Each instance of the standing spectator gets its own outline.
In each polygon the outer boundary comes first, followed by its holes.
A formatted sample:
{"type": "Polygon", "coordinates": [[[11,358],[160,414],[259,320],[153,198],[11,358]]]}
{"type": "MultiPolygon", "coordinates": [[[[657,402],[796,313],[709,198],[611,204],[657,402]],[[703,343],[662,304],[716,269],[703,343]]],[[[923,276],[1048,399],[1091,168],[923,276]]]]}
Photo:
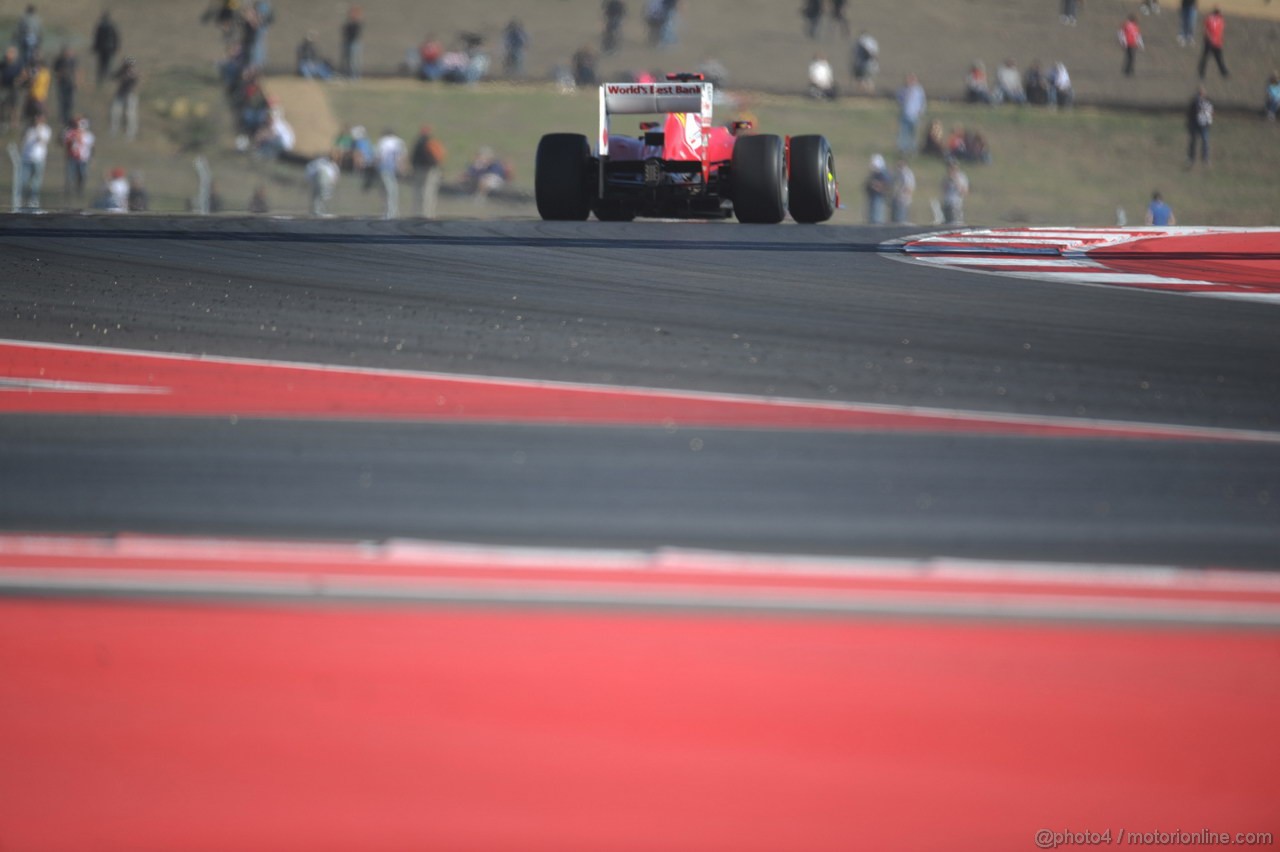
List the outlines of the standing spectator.
{"type": "Polygon", "coordinates": [[[255,60],[259,53],[258,44],[262,29],[260,20],[255,9],[251,7],[245,10],[240,17],[241,32],[240,36],[241,56],[245,58],[250,66],[260,69],[262,68],[255,60]]]}
{"type": "Polygon", "coordinates": [[[867,199],[867,223],[875,225],[884,224],[886,220],[886,210],[887,200],[892,188],[893,180],[886,169],[886,162],[883,156],[875,153],[870,160],[870,169],[864,184],[864,189],[867,199]]]}
{"type": "Polygon", "coordinates": [[[574,81],[577,86],[593,86],[597,84],[598,80],[596,68],[596,56],[590,45],[585,45],[575,52],[571,59],[574,81]]]}
{"type": "Polygon", "coordinates": [[[1005,60],[997,71],[997,92],[1000,100],[1022,105],[1026,103],[1027,99],[1023,84],[1021,75],[1014,60],[1010,58],[1005,60]]]}
{"type": "Polygon", "coordinates": [[[340,175],[340,169],[330,153],[326,153],[309,162],[304,170],[311,190],[311,200],[310,209],[311,215],[318,217],[328,216],[328,205],[332,198],[340,175]]]}
{"type": "Polygon", "coordinates": [[[822,15],[823,0],[805,0],[800,13],[805,20],[805,32],[808,38],[812,40],[816,39],[822,15]]]}
{"type": "Polygon", "coordinates": [[[1122,73],[1126,76],[1133,76],[1136,53],[1140,50],[1144,50],[1144,44],[1141,32],[1138,24],[1136,15],[1131,14],[1123,24],[1118,34],[1119,40],[1124,51],[1125,58],[1122,73]]]}
{"type": "Polygon", "coordinates": [[[809,66],[808,72],[809,82],[808,95],[813,98],[823,100],[835,100],[838,94],[835,82],[835,75],[831,65],[824,54],[819,51],[814,57],[809,66]]]}
{"type": "Polygon", "coordinates": [[[399,217],[399,177],[405,170],[407,151],[405,141],[388,128],[384,130],[375,147],[375,154],[378,172],[384,191],[385,205],[384,218],[389,220],[399,217]]]}
{"type": "Polygon", "coordinates": [[[138,127],[138,110],[140,75],[137,69],[135,60],[131,57],[127,57],[122,65],[113,76],[117,83],[117,90],[110,108],[110,127],[112,136],[118,135],[123,122],[126,138],[130,141],[136,138],[138,127]]]}
{"type": "Polygon", "coordinates": [[[1178,40],[1179,46],[1187,46],[1193,44],[1197,12],[1197,0],[1181,0],[1180,11],[1180,29],[1178,40]]]}
{"type": "Polygon", "coordinates": [[[847,0],[830,0],[831,14],[832,21],[839,26],[842,35],[846,40],[850,38],[851,34],[850,26],[847,18],[845,14],[845,8],[847,4],[847,0]]]}
{"type": "Polygon", "coordinates": [[[650,47],[657,47],[661,41],[664,23],[665,9],[664,0],[648,0],[645,11],[645,19],[648,32],[648,42],[650,47]]]}
{"type": "Polygon", "coordinates": [[[864,29],[860,34],[853,49],[852,73],[858,88],[862,91],[869,94],[875,91],[875,80],[879,69],[878,58],[879,50],[878,41],[864,29]]]}
{"type": "Polygon", "coordinates": [[[904,155],[915,153],[915,136],[918,125],[926,110],[927,102],[925,90],[914,73],[908,73],[903,88],[898,92],[897,99],[899,106],[899,130],[897,144],[897,150],[904,155]]]}
{"type": "Polygon", "coordinates": [[[1170,206],[1163,200],[1162,195],[1159,191],[1154,191],[1146,215],[1146,225],[1167,226],[1176,225],[1176,219],[1170,206]]]}
{"type": "Polygon", "coordinates": [[[363,11],[361,5],[352,5],[341,30],[342,46],[342,70],[344,75],[351,79],[359,79],[362,72],[362,49],[363,11]]]}
{"type": "Polygon", "coordinates": [[[942,197],[942,207],[945,224],[956,225],[964,225],[964,202],[969,192],[969,183],[967,177],[954,160],[949,160],[947,166],[947,170],[941,185],[942,197]]]}
{"type": "Polygon", "coordinates": [[[1062,0],[1060,21],[1065,25],[1075,26],[1077,22],[1077,14],[1078,0],[1062,0]]]}
{"type": "Polygon", "coordinates": [[[83,198],[90,163],[92,156],[95,138],[90,129],[89,119],[80,117],[63,134],[63,142],[66,161],[66,194],[69,199],[79,200],[83,198]]]}
{"type": "Polygon", "coordinates": [[[678,12],[680,0],[662,0],[662,23],[660,45],[664,47],[674,46],[678,41],[678,12]]]}
{"type": "Polygon", "coordinates": [[[1265,95],[1265,106],[1264,110],[1266,119],[1272,121],[1276,120],[1278,111],[1280,113],[1280,71],[1273,71],[1268,80],[1265,95]]]}
{"type": "Polygon", "coordinates": [[[253,7],[258,26],[250,59],[251,64],[259,68],[264,68],[267,60],[269,30],[274,21],[274,11],[270,0],[255,0],[253,7]]]}
{"type": "Polygon", "coordinates": [[[1188,150],[1187,169],[1193,168],[1195,162],[1197,143],[1200,148],[1201,158],[1206,167],[1210,164],[1210,154],[1209,135],[1213,119],[1214,107],[1207,97],[1205,86],[1201,85],[1188,107],[1186,118],[1189,139],[1188,150]]]}
{"type": "MultiPolygon", "coordinates": [[[[25,72],[26,97],[23,109],[23,118],[28,122],[32,121],[37,114],[47,115],[47,104],[52,85],[52,73],[38,52],[25,72]]],[[[24,85],[21,78],[18,85],[24,85]]]]}
{"type": "Polygon", "coordinates": [[[71,126],[74,114],[75,98],[79,81],[78,57],[69,45],[63,47],[54,61],[53,72],[59,103],[59,115],[61,123],[64,127],[71,126]]]}
{"type": "Polygon", "coordinates": [[[1200,80],[1204,79],[1209,56],[1212,55],[1223,78],[1229,77],[1229,73],[1225,64],[1223,55],[1225,24],[1225,20],[1219,7],[1215,6],[1212,12],[1205,18],[1203,32],[1203,47],[1198,69],[1200,80]]]}
{"type": "Polygon", "coordinates": [[[894,224],[910,224],[909,210],[916,187],[916,180],[913,172],[905,160],[899,159],[896,164],[893,175],[892,196],[892,220],[894,224]]]}
{"type": "Polygon", "coordinates": [[[619,44],[621,26],[627,12],[626,4],[621,0],[603,0],[602,7],[604,21],[601,44],[603,54],[609,55],[615,52],[619,44]]]}
{"type": "Polygon", "coordinates": [[[52,132],[43,114],[37,114],[22,136],[19,184],[20,206],[26,210],[39,210],[41,206],[40,195],[42,187],[49,144],[52,137],[52,132]]]}
{"type": "Polygon", "coordinates": [[[428,125],[423,125],[411,151],[410,162],[418,191],[416,201],[416,214],[429,219],[436,219],[438,196],[446,153],[442,144],[434,138],[432,128],[428,125]]]}
{"type": "Polygon", "coordinates": [[[511,18],[504,30],[504,70],[508,76],[519,76],[523,74],[526,51],[530,40],[528,33],[518,18],[511,18]]]}
{"type": "Polygon", "coordinates": [[[119,49],[121,41],[118,29],[112,20],[109,11],[104,11],[96,26],[91,49],[97,59],[97,71],[95,81],[95,85],[99,87],[108,76],[113,58],[119,49]]]}
{"type": "Polygon", "coordinates": [[[255,215],[267,215],[270,211],[270,205],[266,193],[265,186],[259,184],[255,188],[248,203],[248,213],[255,215]]]}
{"type": "Polygon", "coordinates": [[[20,61],[25,66],[32,65],[38,53],[43,40],[43,29],[41,20],[34,5],[28,5],[23,16],[19,21],[15,33],[15,41],[18,48],[20,61]]]}
{"type": "Polygon", "coordinates": [[[1159,3],[1155,0],[1141,0],[1140,7],[1142,14],[1147,15],[1154,14],[1159,15],[1161,11],[1159,3]]]}
{"type": "Polygon", "coordinates": [[[24,77],[25,68],[19,58],[17,48],[11,46],[6,49],[0,62],[0,131],[7,132],[12,122],[17,107],[19,86],[24,77]]]}

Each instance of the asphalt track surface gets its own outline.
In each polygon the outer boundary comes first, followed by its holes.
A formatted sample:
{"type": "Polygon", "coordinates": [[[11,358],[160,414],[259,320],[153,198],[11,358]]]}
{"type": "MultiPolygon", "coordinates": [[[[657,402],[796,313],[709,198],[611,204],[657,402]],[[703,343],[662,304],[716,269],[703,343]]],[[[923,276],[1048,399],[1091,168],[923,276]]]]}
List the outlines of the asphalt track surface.
{"type": "MultiPolygon", "coordinates": [[[[1039,416],[1280,432],[1280,307],[1040,282],[910,266],[882,256],[879,245],[907,230],[719,224],[229,220],[49,216],[0,221],[0,338],[164,352],[1039,416]]],[[[9,530],[169,533],[339,539],[404,537],[495,543],[641,548],[680,546],[730,551],[1265,567],[1280,566],[1280,443],[997,436],[954,430],[802,430],[253,418],[22,415],[0,417],[0,523],[9,530]]]]}

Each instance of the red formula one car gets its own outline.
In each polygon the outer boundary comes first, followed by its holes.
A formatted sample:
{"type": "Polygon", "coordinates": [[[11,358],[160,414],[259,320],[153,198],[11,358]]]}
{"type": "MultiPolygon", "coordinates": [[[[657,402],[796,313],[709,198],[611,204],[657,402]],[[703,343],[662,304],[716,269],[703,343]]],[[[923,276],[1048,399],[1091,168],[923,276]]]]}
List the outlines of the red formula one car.
{"type": "Polygon", "coordinates": [[[832,150],[824,136],[745,135],[750,123],[737,122],[731,127],[712,127],[713,86],[698,75],[670,75],[665,83],[602,83],[599,96],[600,130],[594,155],[584,134],[556,133],[543,136],[538,147],[535,173],[536,203],[543,220],[585,220],[591,212],[604,221],[628,221],[636,217],[691,218],[726,218],[731,215],[745,223],[779,223],[789,213],[796,222],[813,223],[829,220],[839,203],[832,150]],[[641,122],[641,136],[610,136],[611,115],[663,115],[663,120],[641,122]]]}

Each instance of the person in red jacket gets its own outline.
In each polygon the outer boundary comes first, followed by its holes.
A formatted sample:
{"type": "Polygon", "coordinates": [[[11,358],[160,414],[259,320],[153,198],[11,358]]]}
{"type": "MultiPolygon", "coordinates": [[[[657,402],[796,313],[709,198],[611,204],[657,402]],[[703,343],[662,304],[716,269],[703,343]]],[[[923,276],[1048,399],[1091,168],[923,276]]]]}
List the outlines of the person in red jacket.
{"type": "Polygon", "coordinates": [[[1119,39],[1125,53],[1125,59],[1123,70],[1124,76],[1133,76],[1135,56],[1136,52],[1145,48],[1141,32],[1137,22],[1136,15],[1131,14],[1122,26],[1118,34],[1119,39]]]}
{"type": "Polygon", "coordinates": [[[1225,20],[1219,7],[1214,7],[1213,11],[1205,19],[1203,29],[1203,46],[1202,53],[1199,63],[1199,76],[1202,81],[1205,77],[1208,59],[1212,55],[1216,61],[1219,70],[1223,78],[1229,77],[1229,73],[1224,61],[1223,52],[1224,40],[1225,20]]]}

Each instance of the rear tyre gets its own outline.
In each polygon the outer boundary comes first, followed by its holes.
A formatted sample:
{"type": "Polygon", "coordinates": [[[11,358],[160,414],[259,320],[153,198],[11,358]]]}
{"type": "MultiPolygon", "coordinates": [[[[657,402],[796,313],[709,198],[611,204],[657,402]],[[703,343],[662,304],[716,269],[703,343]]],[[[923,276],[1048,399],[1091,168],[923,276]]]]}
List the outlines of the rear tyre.
{"type": "Polygon", "coordinates": [[[580,134],[556,133],[544,135],[538,145],[535,164],[535,195],[538,212],[544,220],[584,221],[591,212],[591,189],[590,148],[586,137],[580,134]]]}
{"type": "Polygon", "coordinates": [[[787,185],[785,177],[784,143],[777,135],[754,135],[737,138],[731,161],[734,212],[737,219],[744,223],[776,224],[783,220],[787,206],[787,185]]]}
{"type": "Polygon", "coordinates": [[[790,147],[789,202],[791,216],[796,222],[809,224],[827,221],[832,217],[836,208],[836,181],[833,155],[829,143],[821,134],[792,137],[790,147]]]}

